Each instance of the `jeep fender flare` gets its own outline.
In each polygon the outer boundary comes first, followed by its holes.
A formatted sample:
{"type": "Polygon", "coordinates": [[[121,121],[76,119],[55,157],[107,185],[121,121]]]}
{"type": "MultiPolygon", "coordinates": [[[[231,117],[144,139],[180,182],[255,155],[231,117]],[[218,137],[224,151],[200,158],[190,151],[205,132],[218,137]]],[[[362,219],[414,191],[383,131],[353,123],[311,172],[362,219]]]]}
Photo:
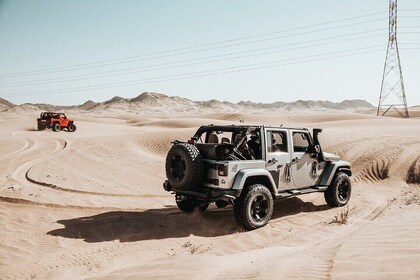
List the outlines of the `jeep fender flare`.
{"type": "Polygon", "coordinates": [[[271,193],[277,193],[275,183],[271,175],[267,170],[263,169],[243,169],[238,172],[235,178],[233,185],[232,190],[237,190],[241,191],[244,187],[247,180],[248,179],[254,177],[262,177],[266,181],[264,185],[269,189],[271,193]]]}
{"type": "Polygon", "coordinates": [[[336,173],[339,171],[345,172],[348,176],[352,175],[350,163],[340,160],[340,161],[328,163],[323,172],[319,185],[323,185],[327,186],[330,185],[336,173]]]}

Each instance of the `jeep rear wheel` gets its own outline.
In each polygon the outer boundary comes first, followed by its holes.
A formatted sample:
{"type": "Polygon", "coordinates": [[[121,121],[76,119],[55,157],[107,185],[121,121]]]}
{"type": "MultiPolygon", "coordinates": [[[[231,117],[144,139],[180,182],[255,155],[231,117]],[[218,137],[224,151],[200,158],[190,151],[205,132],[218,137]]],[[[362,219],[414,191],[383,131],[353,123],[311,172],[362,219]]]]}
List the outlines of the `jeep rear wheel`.
{"type": "Polygon", "coordinates": [[[251,230],[259,228],[265,226],[271,218],[273,211],[273,199],[272,195],[268,189],[264,185],[258,184],[254,184],[243,190],[239,198],[235,200],[234,211],[235,219],[238,224],[246,229],[251,230]]]}
{"type": "Polygon", "coordinates": [[[37,131],[41,131],[46,129],[46,127],[42,125],[38,125],[37,129],[39,130],[37,131]]]}
{"type": "Polygon", "coordinates": [[[52,127],[53,131],[58,132],[61,130],[61,127],[59,123],[54,123],[52,127]]]}
{"type": "Polygon", "coordinates": [[[178,199],[180,198],[176,198],[176,203],[179,209],[184,212],[193,212],[195,208],[197,208],[202,212],[203,212],[207,209],[209,204],[207,203],[201,203],[196,200],[197,199],[191,198],[187,198],[180,200],[178,199]]]}
{"type": "Polygon", "coordinates": [[[76,130],[76,126],[72,123],[70,125],[69,123],[68,130],[70,132],[74,132],[76,130]]]}
{"type": "Polygon", "coordinates": [[[221,209],[227,207],[229,204],[229,202],[221,200],[217,201],[216,200],[215,204],[217,208],[221,209]]]}
{"type": "Polygon", "coordinates": [[[351,194],[351,182],[349,176],[343,172],[338,172],[334,177],[333,181],[328,188],[324,193],[325,200],[329,206],[334,207],[339,207],[343,206],[347,204],[350,198],[351,194]]]}
{"type": "Polygon", "coordinates": [[[166,173],[168,180],[170,184],[174,190],[189,190],[193,189],[201,183],[203,176],[203,165],[201,155],[198,149],[193,145],[185,143],[175,143],[169,151],[166,160],[166,173]]]}

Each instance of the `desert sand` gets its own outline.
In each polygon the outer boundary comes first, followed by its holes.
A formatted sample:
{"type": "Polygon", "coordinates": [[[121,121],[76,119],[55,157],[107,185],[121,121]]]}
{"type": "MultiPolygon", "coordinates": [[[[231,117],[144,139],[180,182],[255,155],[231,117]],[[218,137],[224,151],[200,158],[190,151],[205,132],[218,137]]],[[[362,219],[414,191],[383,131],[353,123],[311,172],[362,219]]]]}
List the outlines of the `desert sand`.
{"type": "Polygon", "coordinates": [[[0,279],[246,279],[253,278],[276,279],[420,279],[420,118],[402,119],[347,112],[300,112],[240,113],[132,113],[117,109],[104,112],[67,112],[68,116],[75,119],[77,129],[76,133],[44,131],[36,131],[37,110],[0,112],[0,279]],[[201,124],[232,124],[244,120],[245,124],[267,124],[324,129],[321,138],[324,150],[338,155],[352,164],[353,194],[347,207],[331,208],[326,205],[322,192],[276,201],[272,220],[266,227],[246,233],[235,224],[231,206],[220,210],[213,205],[204,213],[183,214],[177,209],[173,196],[163,190],[165,155],[174,139],[187,140],[201,124]],[[347,223],[334,223],[337,217],[348,211],[347,223]]]}

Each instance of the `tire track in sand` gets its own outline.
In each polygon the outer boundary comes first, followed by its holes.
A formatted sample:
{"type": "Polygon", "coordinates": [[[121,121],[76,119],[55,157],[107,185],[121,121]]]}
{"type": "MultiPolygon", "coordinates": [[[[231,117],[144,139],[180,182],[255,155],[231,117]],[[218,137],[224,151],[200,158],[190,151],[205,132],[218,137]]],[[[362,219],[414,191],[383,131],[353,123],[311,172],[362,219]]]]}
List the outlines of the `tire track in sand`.
{"type": "MultiPolygon", "coordinates": [[[[19,137],[20,140],[21,138],[24,142],[24,143],[23,147],[22,147],[17,150],[1,156],[0,159],[0,160],[4,160],[10,157],[24,152],[31,149],[34,145],[34,141],[30,138],[24,137],[19,137]]],[[[13,136],[11,137],[15,137],[19,132],[14,132],[10,134],[13,136]]]]}
{"type": "MultiPolygon", "coordinates": [[[[15,169],[15,172],[13,172],[12,176],[17,182],[22,182],[21,177],[22,177],[28,182],[35,185],[40,186],[46,187],[50,189],[63,192],[79,194],[88,195],[93,195],[113,197],[129,197],[148,198],[167,197],[167,195],[140,195],[120,194],[116,194],[97,192],[86,191],[68,188],[61,187],[54,184],[43,182],[34,178],[30,176],[30,171],[35,167],[40,164],[44,161],[48,161],[52,157],[57,154],[62,152],[66,149],[68,145],[67,141],[63,139],[57,138],[56,141],[56,146],[54,150],[45,157],[27,162],[15,169]],[[33,164],[28,168],[28,167],[31,163],[33,164]]],[[[42,205],[51,207],[54,205],[58,205],[60,204],[48,203],[40,203],[36,202],[32,205],[42,205]]],[[[22,200],[19,202],[26,201],[25,203],[32,200],[22,200]]],[[[120,208],[111,208],[109,209],[122,209],[120,208]]],[[[11,197],[11,202],[15,199],[11,197]]],[[[32,144],[35,141],[31,140],[32,144]]]]}
{"type": "MultiPolygon", "coordinates": [[[[252,246],[255,249],[261,249],[279,246],[284,246],[286,241],[290,244],[303,244],[306,242],[314,242],[302,251],[291,253],[302,255],[299,262],[294,261],[289,263],[286,256],[279,252],[278,259],[283,259],[287,263],[285,268],[280,272],[281,278],[287,279],[291,278],[296,279],[331,279],[331,272],[334,266],[334,261],[342,245],[346,238],[368,225],[372,221],[380,216],[389,208],[393,201],[387,200],[367,210],[360,205],[349,209],[349,216],[357,219],[342,228],[337,228],[337,226],[330,224],[331,218],[324,215],[315,221],[310,225],[304,222],[298,222],[314,213],[304,213],[302,217],[290,217],[286,219],[279,219],[272,224],[279,224],[279,225],[291,222],[294,228],[290,233],[286,231],[268,234],[270,240],[268,244],[252,246]],[[314,237],[308,241],[305,237],[310,235],[314,237]],[[305,269],[301,269],[304,262],[305,269]],[[281,273],[286,273],[282,276],[281,273]]],[[[230,279],[246,279],[250,275],[267,270],[268,274],[261,273],[259,276],[263,278],[271,278],[271,274],[276,275],[276,269],[270,261],[266,266],[257,268],[251,265],[244,266],[232,267],[227,271],[223,271],[215,278],[230,279]]],[[[292,257],[293,260],[297,259],[292,257]]]]}
{"type": "Polygon", "coordinates": [[[106,196],[115,197],[132,197],[147,198],[164,197],[168,197],[168,195],[151,195],[153,194],[147,195],[149,194],[141,195],[120,194],[116,194],[99,192],[86,191],[68,188],[61,187],[54,184],[44,182],[36,180],[30,177],[29,174],[31,170],[34,166],[30,167],[25,174],[25,179],[31,183],[42,186],[59,191],[71,193],[83,194],[92,195],[106,196]]]}
{"type": "Polygon", "coordinates": [[[142,208],[126,208],[126,209],[119,207],[105,207],[89,206],[69,205],[65,205],[53,203],[43,202],[38,202],[26,199],[10,197],[8,196],[0,196],[0,202],[4,202],[7,203],[20,205],[39,206],[51,208],[75,209],[82,210],[93,210],[116,211],[122,211],[126,210],[133,211],[144,211],[148,209],[142,208]]]}

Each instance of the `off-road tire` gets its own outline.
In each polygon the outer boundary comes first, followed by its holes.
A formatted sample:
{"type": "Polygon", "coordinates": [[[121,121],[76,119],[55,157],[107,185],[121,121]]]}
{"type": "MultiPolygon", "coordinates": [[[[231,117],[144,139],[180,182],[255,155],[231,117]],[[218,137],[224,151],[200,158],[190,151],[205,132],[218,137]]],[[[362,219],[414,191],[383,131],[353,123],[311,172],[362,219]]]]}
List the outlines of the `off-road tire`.
{"type": "Polygon", "coordinates": [[[180,201],[176,200],[176,203],[179,209],[184,212],[192,212],[197,208],[202,212],[203,212],[207,209],[209,204],[207,203],[200,203],[194,199],[192,198],[188,198],[180,201]]]}
{"type": "Polygon", "coordinates": [[[235,220],[239,225],[248,230],[253,230],[265,226],[269,221],[272,215],[273,211],[273,197],[272,195],[266,186],[259,184],[254,184],[242,190],[241,196],[235,200],[234,209],[235,220]]]}
{"type": "Polygon", "coordinates": [[[39,132],[40,131],[47,129],[46,128],[46,126],[40,125],[39,124],[37,128],[39,132]]]}
{"type": "Polygon", "coordinates": [[[54,123],[52,126],[52,130],[56,132],[59,132],[61,129],[61,127],[59,123],[54,123]]]}
{"type": "Polygon", "coordinates": [[[72,123],[70,125],[69,123],[67,130],[69,131],[67,132],[72,132],[76,131],[76,126],[72,123]]]}
{"type": "Polygon", "coordinates": [[[200,185],[202,181],[203,177],[203,164],[201,155],[199,151],[196,146],[186,143],[175,143],[169,151],[166,160],[166,174],[169,182],[171,186],[174,190],[191,190],[200,185]]]}
{"type": "Polygon", "coordinates": [[[337,172],[334,177],[332,182],[328,188],[324,193],[324,196],[327,204],[332,207],[339,207],[343,206],[347,204],[350,198],[351,194],[351,182],[349,177],[346,173],[342,172],[337,172]]]}

